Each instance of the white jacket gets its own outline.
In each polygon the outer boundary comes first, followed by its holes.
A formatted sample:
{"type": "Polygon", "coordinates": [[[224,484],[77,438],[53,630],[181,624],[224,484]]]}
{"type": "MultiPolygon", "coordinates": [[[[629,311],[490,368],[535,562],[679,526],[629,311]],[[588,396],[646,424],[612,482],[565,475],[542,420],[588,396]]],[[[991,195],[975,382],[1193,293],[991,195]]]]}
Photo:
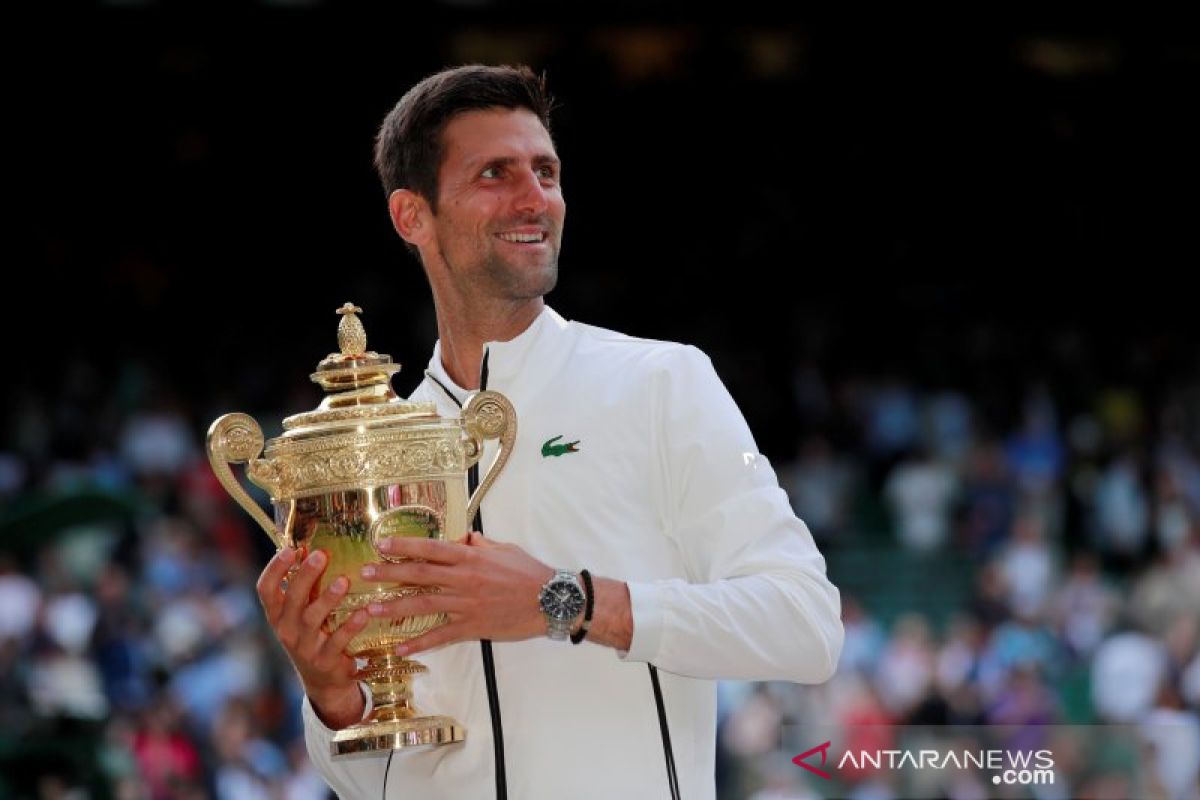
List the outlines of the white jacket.
{"type": "MultiPolygon", "coordinates": [[[[510,398],[518,415],[518,437],[510,460],[481,506],[485,535],[516,544],[551,566],[628,582],[635,631],[627,654],[586,641],[578,646],[545,638],[493,644],[508,796],[512,800],[669,798],[666,756],[648,663],[657,668],[682,800],[714,798],[716,678],[822,682],[833,674],[843,641],[839,594],[826,578],[824,561],[804,523],[797,519],[766,458],[759,453],[743,417],[703,353],[692,346],[634,338],[572,321],[548,308],[514,340],[487,344],[488,386],[510,398]],[[559,435],[556,445],[578,441],[577,452],[545,457],[541,445],[559,435]]],[[[396,752],[388,769],[387,798],[485,800],[496,796],[493,731],[479,642],[463,642],[417,656],[431,670],[414,681],[418,708],[453,716],[468,729],[465,743],[396,752]]],[[[341,798],[381,798],[387,755],[331,760],[330,734],[305,699],[303,708],[309,755],[341,798]]],[[[412,399],[435,402],[440,415],[457,417],[460,408],[427,376],[412,399]]],[[[468,392],[453,383],[442,366],[440,345],[435,347],[428,371],[462,402],[468,392]]],[[[495,457],[494,443],[489,443],[480,469],[495,457]]]]}

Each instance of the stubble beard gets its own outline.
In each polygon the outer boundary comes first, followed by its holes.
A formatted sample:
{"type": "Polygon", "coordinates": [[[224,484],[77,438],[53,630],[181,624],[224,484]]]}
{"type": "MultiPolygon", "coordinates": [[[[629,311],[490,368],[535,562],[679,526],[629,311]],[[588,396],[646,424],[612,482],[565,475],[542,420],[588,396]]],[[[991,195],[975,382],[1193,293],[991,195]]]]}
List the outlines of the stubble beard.
{"type": "Polygon", "coordinates": [[[558,251],[556,246],[552,251],[547,262],[533,267],[524,267],[510,263],[493,250],[482,263],[479,273],[487,283],[494,296],[510,300],[525,300],[543,296],[553,290],[557,282],[558,270],[558,251]]]}
{"type": "Polygon", "coordinates": [[[473,298],[477,301],[521,302],[544,296],[553,290],[557,284],[559,255],[561,244],[556,227],[549,224],[549,220],[539,219],[548,231],[550,250],[545,261],[533,264],[519,263],[521,255],[514,253],[512,258],[506,258],[495,241],[487,241],[483,252],[460,252],[454,255],[447,245],[453,234],[444,238],[439,231],[438,243],[443,262],[447,269],[447,276],[463,298],[473,298]]]}

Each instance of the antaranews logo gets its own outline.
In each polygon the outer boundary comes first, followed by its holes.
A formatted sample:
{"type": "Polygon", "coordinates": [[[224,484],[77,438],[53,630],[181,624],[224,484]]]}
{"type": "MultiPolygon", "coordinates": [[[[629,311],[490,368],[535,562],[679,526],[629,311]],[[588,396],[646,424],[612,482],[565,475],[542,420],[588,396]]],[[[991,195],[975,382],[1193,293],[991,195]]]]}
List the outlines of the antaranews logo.
{"type": "MultiPolygon", "coordinates": [[[[856,773],[890,770],[972,770],[982,772],[993,772],[991,782],[996,785],[1051,785],[1055,780],[1053,752],[1048,749],[945,749],[924,748],[919,750],[903,749],[845,750],[837,760],[835,770],[850,768],[856,773]]],[[[833,779],[831,773],[819,768],[825,766],[832,743],[831,739],[793,757],[792,763],[826,780],[833,779]],[[820,758],[819,767],[808,762],[818,754],[820,758]]]]}
{"type": "Polygon", "coordinates": [[[808,750],[794,757],[792,761],[799,766],[816,774],[825,779],[832,779],[830,774],[807,763],[805,759],[819,752],[821,758],[820,765],[824,766],[826,762],[827,752],[831,745],[831,741],[827,741],[822,744],[808,750]]]}

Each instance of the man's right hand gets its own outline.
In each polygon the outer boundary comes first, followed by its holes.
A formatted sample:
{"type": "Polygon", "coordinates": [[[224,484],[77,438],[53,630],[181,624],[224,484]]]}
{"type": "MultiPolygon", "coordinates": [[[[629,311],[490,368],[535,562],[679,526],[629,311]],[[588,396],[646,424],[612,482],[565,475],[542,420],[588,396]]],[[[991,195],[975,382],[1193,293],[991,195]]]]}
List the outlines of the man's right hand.
{"type": "Polygon", "coordinates": [[[328,562],[327,554],[319,550],[312,552],[284,586],[289,571],[298,556],[296,549],[285,547],[273,557],[261,574],[257,584],[257,591],[268,621],[297,671],[306,694],[318,716],[331,728],[340,729],[361,720],[366,704],[354,675],[356,669],[355,660],[344,652],[352,638],[364,628],[369,618],[365,610],[359,609],[331,634],[323,631],[323,623],[328,615],[344,598],[350,584],[346,576],[338,576],[323,593],[313,598],[313,591],[328,562]]]}

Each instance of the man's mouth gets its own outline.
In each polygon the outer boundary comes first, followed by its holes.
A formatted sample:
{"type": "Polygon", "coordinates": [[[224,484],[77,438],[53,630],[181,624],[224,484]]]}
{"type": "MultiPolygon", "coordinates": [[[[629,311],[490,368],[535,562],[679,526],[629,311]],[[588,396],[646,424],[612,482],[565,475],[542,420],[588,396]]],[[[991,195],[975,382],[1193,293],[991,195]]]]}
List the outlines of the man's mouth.
{"type": "Polygon", "coordinates": [[[536,232],[508,232],[495,234],[497,237],[505,241],[513,243],[518,243],[535,244],[545,242],[547,238],[547,231],[538,231],[536,232]]]}

